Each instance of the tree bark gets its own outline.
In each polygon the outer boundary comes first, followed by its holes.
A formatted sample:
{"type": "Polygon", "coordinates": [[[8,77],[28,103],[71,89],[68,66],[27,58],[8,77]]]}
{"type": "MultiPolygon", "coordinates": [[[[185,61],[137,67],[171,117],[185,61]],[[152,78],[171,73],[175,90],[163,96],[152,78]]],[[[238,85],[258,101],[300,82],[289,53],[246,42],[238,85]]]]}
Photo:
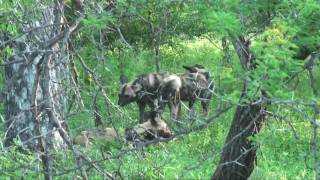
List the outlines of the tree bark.
{"type": "Polygon", "coordinates": [[[260,105],[242,105],[237,107],[230,130],[229,131],[219,164],[212,178],[213,179],[247,179],[253,171],[255,163],[256,157],[256,153],[257,147],[247,138],[259,132],[261,128],[264,121],[264,114],[261,112],[262,108],[260,105]]]}
{"type": "Polygon", "coordinates": [[[53,164],[51,154],[53,149],[64,149],[67,145],[72,150],[83,179],[88,179],[79,154],[73,147],[71,140],[67,133],[66,118],[67,107],[66,94],[69,83],[68,74],[68,67],[67,42],[71,33],[78,27],[79,19],[74,23],[62,30],[63,25],[64,7],[64,0],[55,0],[53,5],[48,5],[38,6],[48,8],[42,9],[35,7],[31,10],[25,8],[23,19],[16,22],[24,21],[23,26],[20,30],[21,38],[12,38],[10,45],[15,54],[5,63],[5,85],[4,92],[6,100],[5,105],[6,109],[5,136],[5,146],[17,145],[21,150],[39,153],[43,163],[44,175],[45,179],[52,179],[53,175],[53,164]]]}
{"type": "Polygon", "coordinates": [[[67,78],[67,69],[64,58],[66,47],[58,44],[58,42],[63,37],[57,38],[61,33],[61,17],[63,13],[63,3],[60,3],[59,6],[49,7],[39,17],[39,14],[30,14],[37,11],[26,11],[31,16],[39,18],[37,19],[26,19],[27,25],[21,30],[27,32],[25,38],[17,39],[11,42],[11,46],[14,51],[14,56],[10,57],[5,69],[6,120],[5,127],[6,131],[5,142],[6,147],[17,143],[21,148],[35,151],[39,150],[43,151],[47,148],[53,147],[58,148],[66,147],[55,126],[50,121],[46,112],[48,108],[55,113],[56,118],[63,124],[65,120],[66,101],[64,93],[64,83],[67,78]],[[44,68],[47,66],[42,63],[50,60],[49,73],[45,73],[44,68]],[[48,98],[52,98],[53,102],[49,108],[45,106],[48,98]],[[49,88],[50,90],[49,97],[44,95],[44,88],[49,88]],[[50,82],[43,82],[48,79],[50,82]]]}
{"type": "MultiPolygon", "coordinates": [[[[263,97],[258,101],[253,101],[245,104],[241,104],[237,107],[230,130],[226,139],[224,148],[223,148],[221,157],[218,166],[213,174],[212,179],[219,180],[237,180],[248,179],[252,172],[254,168],[256,157],[256,151],[258,147],[253,144],[248,138],[260,132],[262,126],[265,119],[265,107],[262,106],[263,97]]],[[[250,42],[245,40],[245,38],[240,36],[233,39],[233,44],[236,51],[239,57],[243,69],[248,71],[255,68],[254,57],[251,53],[249,48],[250,42]]],[[[240,99],[247,99],[247,88],[249,81],[249,77],[244,81],[242,94],[240,99]]],[[[262,90],[261,95],[265,96],[262,90]]]]}
{"type": "Polygon", "coordinates": [[[223,56],[223,65],[228,66],[232,65],[231,64],[231,59],[230,55],[229,48],[227,40],[227,37],[223,37],[221,41],[221,45],[223,50],[224,55],[223,56]]]}
{"type": "Polygon", "coordinates": [[[160,52],[159,54],[160,50],[160,46],[159,48],[160,45],[157,44],[155,48],[155,60],[156,72],[160,72],[160,54],[159,56],[160,52]]]}

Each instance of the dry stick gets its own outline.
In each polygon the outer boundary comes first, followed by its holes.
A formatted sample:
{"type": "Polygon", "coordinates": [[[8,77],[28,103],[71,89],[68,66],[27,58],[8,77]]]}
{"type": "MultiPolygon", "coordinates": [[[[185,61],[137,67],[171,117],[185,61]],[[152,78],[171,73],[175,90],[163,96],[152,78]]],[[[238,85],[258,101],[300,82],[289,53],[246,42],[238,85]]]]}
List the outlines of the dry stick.
{"type": "MultiPolygon", "coordinates": [[[[87,66],[82,57],[78,54],[75,55],[79,58],[79,59],[82,66],[89,74],[93,75],[95,83],[99,86],[100,89],[101,87],[101,91],[103,92],[103,95],[106,94],[104,89],[103,87],[95,75],[95,73],[87,66]]],[[[116,109],[119,110],[121,113],[121,109],[113,103],[110,99],[111,98],[106,97],[108,103],[113,106],[118,108],[116,109]]]]}
{"type": "Polygon", "coordinates": [[[11,168],[6,167],[0,171],[0,174],[3,175],[8,175],[8,178],[11,174],[11,177],[13,173],[17,170],[23,169],[25,173],[26,172],[28,171],[26,170],[32,170],[36,173],[43,173],[43,170],[41,171],[40,172],[38,167],[36,171],[34,168],[30,168],[35,165],[34,164],[38,163],[36,162],[41,160],[37,158],[34,158],[36,159],[27,162],[27,164],[24,164],[18,161],[14,162],[19,164],[21,165],[17,167],[16,163],[15,165],[14,163],[14,168],[11,167],[11,168]]]}
{"type": "MultiPolygon", "coordinates": [[[[294,106],[292,105],[301,106],[299,105],[304,106],[312,108],[316,107],[315,106],[315,104],[313,103],[297,101],[282,101],[273,99],[269,99],[269,101],[273,101],[273,104],[284,105],[289,106],[287,105],[294,106]]],[[[308,115],[303,109],[292,107],[293,110],[298,112],[302,114],[305,119],[308,119],[308,115]]],[[[307,168],[307,169],[314,170],[314,168],[312,168],[308,165],[307,158],[308,155],[305,155],[304,157],[304,161],[307,168]]],[[[314,126],[314,118],[313,120],[309,120],[312,126],[313,124],[314,126]]],[[[290,122],[289,120],[288,123],[290,122]]],[[[313,135],[315,135],[314,133],[313,135]]],[[[293,130],[293,127],[292,128],[293,130]]]]}
{"type": "Polygon", "coordinates": [[[67,133],[64,129],[61,124],[56,118],[56,114],[54,112],[53,114],[54,106],[54,105],[50,91],[50,83],[49,85],[50,80],[50,76],[49,72],[50,66],[50,59],[48,58],[45,63],[44,74],[44,86],[45,88],[43,90],[44,97],[47,97],[47,101],[45,101],[45,105],[47,112],[48,118],[49,116],[49,121],[57,128],[60,135],[64,140],[68,146],[72,151],[75,158],[80,171],[81,175],[84,179],[88,179],[88,177],[83,166],[82,165],[82,161],[78,151],[73,147],[71,140],[67,133]]]}
{"type": "Polygon", "coordinates": [[[115,127],[111,117],[113,116],[111,116],[110,107],[111,109],[110,104],[113,108],[114,107],[120,112],[122,112],[119,107],[114,104],[107,95],[107,94],[104,88],[100,82],[98,78],[95,74],[86,64],[82,58],[79,54],[76,54],[76,55],[79,59],[82,66],[88,73],[92,75],[93,78],[95,83],[101,91],[103,96],[104,97],[107,110],[109,120],[112,126],[116,131],[117,134],[119,135],[117,128],[115,127]]]}
{"type": "MultiPolygon", "coordinates": [[[[52,111],[54,111],[54,105],[50,91],[50,83],[49,85],[50,79],[50,71],[49,73],[50,67],[51,59],[48,58],[45,63],[44,74],[44,86],[45,88],[43,89],[44,97],[47,97],[47,101],[45,101],[45,105],[49,119],[49,120],[57,129],[60,135],[72,151],[77,163],[80,172],[83,179],[88,179],[88,177],[84,168],[82,165],[82,161],[79,153],[73,146],[70,138],[65,130],[62,126],[60,122],[56,119],[56,114],[52,111]]],[[[53,38],[43,44],[42,46],[44,49],[49,48],[51,47],[62,39],[65,41],[69,38],[70,34],[77,28],[81,19],[82,18],[78,18],[74,24],[63,32],[59,34],[53,38]]],[[[55,2],[59,5],[56,6],[60,6],[59,2],[55,2]]]]}
{"type": "Polygon", "coordinates": [[[319,156],[318,147],[318,132],[319,124],[317,122],[317,117],[319,117],[320,111],[317,103],[315,103],[314,108],[314,116],[312,124],[313,126],[313,149],[314,161],[315,179],[318,180],[319,180],[319,175],[320,177],[319,170],[319,161],[318,154],[319,156]]]}
{"type": "MultiPolygon", "coordinates": [[[[34,103],[31,104],[33,105],[29,108],[25,109],[18,114],[9,118],[8,121],[11,121],[9,127],[8,126],[6,133],[5,131],[4,137],[6,137],[8,132],[11,127],[12,129],[13,124],[22,117],[20,116],[24,113],[23,112],[29,111],[33,111],[34,107],[34,103]]],[[[52,131],[48,131],[45,133],[41,133],[43,134],[32,136],[34,137],[27,139],[29,140],[24,141],[18,145],[22,147],[30,142],[39,138],[42,136],[46,136],[52,134],[52,133],[57,130],[50,130],[52,131]]],[[[13,145],[11,146],[10,146],[3,148],[4,149],[0,151],[0,153],[5,153],[12,148],[16,147],[13,145]]],[[[30,129],[30,126],[19,131],[17,134],[19,134],[29,129],[30,129]]],[[[37,107],[41,106],[43,105],[45,100],[38,102],[37,103],[37,107]]],[[[43,112],[39,112],[37,116],[35,116],[35,118],[39,118],[43,116],[43,112]]],[[[58,92],[54,97],[59,94],[58,92]]],[[[64,92],[64,90],[63,90],[60,92],[64,92]]],[[[33,96],[32,99],[34,98],[33,96]]]]}
{"type": "MultiPolygon", "coordinates": [[[[70,71],[71,83],[73,84],[74,88],[71,88],[74,92],[71,98],[71,102],[68,109],[67,114],[69,116],[73,106],[74,102],[75,104],[76,97],[78,102],[77,104],[76,111],[77,111],[82,107],[84,107],[84,104],[83,99],[80,92],[79,77],[76,66],[75,65],[74,60],[75,59],[71,58],[71,61],[69,61],[71,72],[70,71]],[[78,105],[79,104],[81,105],[78,105]]],[[[74,49],[74,48],[71,42],[69,40],[68,44],[68,48],[69,48],[73,49],[71,50],[73,53],[74,49]]],[[[72,56],[74,55],[70,55],[68,56],[72,56]]],[[[70,49],[69,50],[70,52],[70,49]]]]}
{"type": "MultiPolygon", "coordinates": [[[[116,107],[111,101],[108,97],[106,92],[101,84],[98,79],[94,72],[86,65],[82,58],[79,54],[76,54],[80,61],[83,67],[87,72],[91,74],[93,78],[95,83],[98,87],[99,88],[97,92],[101,91],[106,103],[106,106],[109,120],[112,126],[116,131],[116,132],[119,136],[118,130],[115,126],[112,120],[111,115],[110,109],[110,105],[114,105],[112,106],[116,107]]],[[[96,110],[95,109],[95,114],[99,113],[96,110]]],[[[94,99],[96,99],[96,94],[94,99]]],[[[99,114],[98,115],[99,117],[99,114]]]]}
{"type": "Polygon", "coordinates": [[[128,48],[132,49],[132,46],[127,42],[122,33],[119,27],[120,26],[115,26],[117,31],[119,34],[121,39],[128,48]]]}
{"type": "MultiPolygon", "coordinates": [[[[42,50],[45,49],[49,48],[55,44],[62,39],[67,39],[71,33],[75,31],[79,24],[82,17],[79,17],[70,27],[56,36],[45,42],[40,45],[40,46],[42,50]]],[[[10,82],[4,87],[3,92],[7,92],[9,88],[11,88],[14,83],[18,79],[24,74],[22,73],[17,73],[8,80],[6,81],[10,82]]],[[[27,60],[28,58],[24,56],[25,61],[20,60],[27,63],[25,65],[18,67],[20,68],[19,72],[23,72],[33,61],[32,60],[28,61],[27,60]]],[[[4,100],[3,99],[2,94],[0,97],[0,101],[4,100]]],[[[38,51],[37,53],[41,52],[42,51],[38,51]]]]}
{"type": "MultiPolygon", "coordinates": [[[[28,66],[30,64],[37,58],[37,56],[33,58],[32,57],[30,61],[26,60],[28,59],[25,54],[28,53],[32,53],[28,51],[24,51],[24,52],[17,54],[14,56],[12,56],[19,60],[17,60],[11,61],[3,65],[10,65],[15,63],[19,63],[26,62],[26,64],[21,64],[19,67],[21,73],[21,71],[23,72],[28,66]],[[22,56],[20,60],[17,58],[19,54],[22,56]]],[[[15,79],[17,79],[23,75],[23,73],[18,74],[18,73],[14,75],[13,75],[10,80],[7,81],[9,82],[6,86],[3,91],[5,91],[12,86],[13,86],[14,82],[16,82],[15,79]]],[[[5,137],[7,133],[11,127],[12,124],[13,126],[14,121],[11,122],[10,118],[6,123],[11,123],[9,126],[5,135],[5,137]]],[[[44,147],[43,143],[40,142],[44,142],[41,139],[40,137],[39,140],[39,146],[41,146],[40,149],[43,149],[44,147]]],[[[11,39],[11,40],[4,42],[0,45],[2,46],[7,45],[5,44],[12,41],[15,39],[11,39]]],[[[39,129],[40,125],[40,122],[37,122],[36,120],[35,124],[39,129]]],[[[37,110],[36,110],[34,115],[37,116],[37,110]]],[[[14,38],[16,39],[20,36],[18,36],[14,38]]],[[[38,133],[40,133],[40,131],[38,128],[38,133]]],[[[25,43],[23,44],[26,46],[27,46],[25,43]]],[[[19,42],[14,42],[17,43],[19,42]]],[[[39,28],[38,26],[37,28],[39,28]]],[[[39,51],[38,53],[40,53],[39,51]]]]}
{"type": "Polygon", "coordinates": [[[40,155],[42,162],[44,170],[44,175],[46,180],[51,180],[52,178],[52,162],[51,157],[49,153],[49,145],[46,140],[46,135],[44,138],[41,134],[41,121],[42,117],[37,115],[39,114],[38,110],[37,99],[37,94],[39,86],[39,83],[41,75],[41,65],[45,57],[46,58],[50,58],[45,55],[43,55],[43,56],[37,64],[36,67],[35,81],[34,83],[32,97],[32,101],[33,115],[35,118],[35,127],[36,135],[39,136],[38,140],[40,152],[41,152],[40,155]]]}
{"type": "Polygon", "coordinates": [[[99,109],[97,103],[97,96],[99,92],[99,88],[98,90],[95,90],[94,93],[93,98],[93,102],[92,106],[94,111],[95,125],[96,127],[104,125],[103,124],[103,123],[101,119],[101,114],[100,116],[99,109]]]}
{"type": "Polygon", "coordinates": [[[14,37],[6,41],[2,42],[1,41],[0,47],[4,47],[5,46],[13,41],[14,41],[27,34],[31,33],[33,31],[40,29],[54,26],[59,25],[63,25],[66,23],[57,23],[59,24],[52,23],[54,24],[49,24],[41,26],[31,28],[25,31],[20,35],[14,37]]]}
{"type": "Polygon", "coordinates": [[[76,107],[75,108],[77,112],[80,109],[78,108],[84,107],[84,104],[82,96],[81,96],[79,84],[73,76],[71,72],[70,74],[71,78],[71,83],[72,83],[74,88],[71,88],[71,89],[73,92],[72,96],[70,101],[71,101],[68,108],[67,113],[69,115],[72,109],[75,102],[79,102],[75,104],[81,104],[76,107]]]}
{"type": "MultiPolygon", "coordinates": [[[[49,154],[49,151],[48,144],[41,134],[41,119],[38,115],[39,113],[37,107],[38,106],[36,101],[37,91],[39,84],[40,72],[39,74],[40,68],[40,66],[45,56],[46,55],[42,55],[42,57],[36,66],[36,73],[35,78],[36,76],[35,83],[33,89],[32,106],[31,110],[33,110],[33,114],[35,118],[35,133],[37,134],[38,138],[39,148],[41,152],[41,157],[43,164],[45,173],[45,179],[52,179],[52,163],[51,158],[49,154]]],[[[21,65],[20,68],[21,69],[25,70],[38,56],[36,56],[29,61],[27,61],[27,56],[26,58],[24,54],[27,52],[23,52],[25,53],[21,55],[26,59],[19,62],[28,62],[24,65],[21,65]]],[[[21,75],[14,75],[10,80],[21,77],[23,73],[19,74],[21,75]]],[[[9,83],[6,87],[6,88],[11,87],[13,83],[9,83]]],[[[8,63],[8,65],[10,64],[12,63],[8,63]]],[[[17,56],[18,55],[14,56],[17,57],[17,56]]]]}
{"type": "Polygon", "coordinates": [[[233,163],[237,164],[241,166],[246,166],[242,164],[237,161],[243,156],[250,152],[252,151],[250,150],[254,150],[258,147],[257,146],[253,146],[248,149],[243,149],[245,148],[241,149],[245,151],[243,152],[237,157],[235,157],[237,158],[233,160],[228,162],[225,162],[219,165],[220,167],[222,166],[226,166],[233,163]]]}
{"type": "MultiPolygon", "coordinates": [[[[304,119],[308,119],[308,120],[311,124],[312,126],[314,123],[314,119],[310,119],[308,116],[308,113],[305,112],[305,109],[303,109],[295,107],[291,107],[292,110],[298,112],[302,115],[304,119]]],[[[314,168],[310,167],[307,161],[308,161],[308,157],[307,156],[309,155],[305,155],[304,157],[304,161],[305,165],[308,170],[314,170],[314,168]]],[[[290,106],[296,105],[297,106],[301,105],[304,106],[311,108],[314,108],[314,105],[305,103],[306,104],[297,104],[289,103],[290,106]]],[[[271,114],[273,116],[282,120],[283,118],[284,120],[287,119],[283,117],[283,116],[271,114]]],[[[285,120],[288,121],[289,124],[295,134],[296,134],[296,133],[294,129],[292,124],[291,124],[289,120],[285,120]]],[[[270,115],[268,111],[266,111],[268,115],[270,115]]],[[[286,105],[288,105],[288,103],[283,103],[286,105]]],[[[313,135],[315,135],[314,133],[313,135]]],[[[294,135],[296,136],[298,135],[294,135]]]]}
{"type": "MultiPolygon", "coordinates": [[[[258,146],[253,146],[248,149],[244,149],[244,152],[243,152],[237,157],[233,160],[228,162],[223,162],[225,163],[220,164],[220,166],[224,166],[234,163],[239,165],[240,166],[245,166],[237,161],[243,156],[250,152],[252,150],[256,149],[257,147],[258,146]]],[[[223,146],[220,150],[213,153],[209,153],[211,154],[204,158],[203,158],[202,162],[203,162],[216,155],[220,154],[222,151],[222,149],[226,146],[223,146]]],[[[189,170],[195,169],[201,165],[201,163],[198,163],[198,165],[191,167],[186,169],[186,171],[191,171],[189,170]]],[[[186,175],[186,174],[187,173],[183,174],[183,175],[178,178],[181,179],[186,175]]]]}
{"type": "MultiPolygon", "coordinates": [[[[15,121],[20,119],[22,114],[27,111],[33,111],[34,107],[32,103],[31,106],[32,107],[22,110],[21,112],[14,116],[10,117],[7,121],[11,121],[9,126],[6,131],[4,135],[4,137],[6,137],[10,128],[12,128],[12,127],[15,122],[15,121]]],[[[29,140],[24,141],[20,144],[18,145],[23,147],[26,143],[27,144],[32,141],[39,138],[41,136],[46,136],[57,130],[51,130],[53,131],[48,131],[48,132],[39,136],[32,136],[34,137],[27,139],[29,140]]],[[[11,149],[9,148],[14,148],[15,146],[13,145],[11,146],[5,147],[0,153],[4,153],[9,150],[11,149]]],[[[53,97],[55,97],[63,92],[65,92],[65,89],[61,89],[61,90],[54,94],[53,97]]],[[[43,101],[37,102],[37,107],[42,106],[46,100],[41,100],[43,101]]],[[[17,134],[19,134],[29,129],[30,129],[30,126],[19,131],[17,134]]],[[[34,117],[37,118],[41,116],[43,116],[43,112],[39,112],[37,116],[34,117]]],[[[31,97],[32,100],[35,97],[31,97]]],[[[4,122],[7,123],[9,122],[4,122]]]]}
{"type": "MultiPolygon", "coordinates": [[[[26,141],[25,141],[19,146],[24,146],[24,144],[28,144],[30,142],[34,140],[36,140],[42,137],[46,137],[51,135],[53,132],[57,131],[57,129],[53,129],[53,130],[48,131],[39,135],[34,136],[26,141]]],[[[11,167],[10,172],[14,172],[19,169],[30,169],[32,163],[28,163],[28,165],[22,165],[13,169],[11,167]]],[[[43,118],[41,117],[46,115],[42,112],[39,112],[37,116],[35,116],[35,119],[43,118]]],[[[14,147],[15,146],[11,146],[6,148],[5,148],[2,153],[6,153],[9,149],[14,147]]],[[[44,100],[40,102],[39,101],[37,105],[38,107],[43,105],[45,100],[44,100]]],[[[0,169],[0,175],[2,171],[2,173],[5,173],[7,170],[7,168],[5,172],[5,169],[0,169]]],[[[24,111],[28,111],[33,110],[34,107],[30,107],[32,108],[25,109],[24,111]]],[[[34,172],[45,173],[44,171],[38,171],[40,170],[34,172]]],[[[57,92],[53,97],[61,93],[57,92]]],[[[14,116],[17,117],[13,120],[19,119],[19,115],[18,117],[14,116]]],[[[64,90],[61,90],[61,92],[64,92],[64,90]]],[[[20,131],[18,134],[21,133],[20,131]]],[[[13,117],[12,117],[10,118],[15,118],[13,117]]],[[[32,98],[33,100],[33,97],[32,98]]]]}
{"type": "MultiPolygon", "coordinates": [[[[226,142],[223,147],[222,147],[218,150],[204,158],[204,161],[210,158],[211,158],[216,155],[217,155],[224,151],[222,150],[225,148],[231,143],[240,137],[241,137],[241,135],[251,128],[260,117],[264,112],[263,112],[259,114],[255,117],[252,117],[253,120],[240,132],[233,137],[230,141],[226,142]]],[[[221,168],[223,166],[230,165],[228,164],[234,163],[239,164],[237,165],[243,166],[242,164],[237,161],[240,159],[240,158],[256,148],[257,148],[257,146],[253,146],[248,149],[244,149],[245,151],[243,152],[237,157],[233,160],[231,161],[225,162],[219,165],[217,168],[221,168]]],[[[193,167],[187,168],[186,171],[188,171],[196,168],[202,164],[198,163],[199,164],[193,167]]],[[[184,176],[183,174],[180,178],[184,176]]],[[[248,108],[247,111],[249,110],[248,108]]]]}
{"type": "Polygon", "coordinates": [[[299,138],[298,134],[295,129],[293,125],[288,118],[285,118],[288,116],[278,115],[274,113],[269,111],[265,111],[266,114],[275,118],[281,121],[281,120],[287,123],[288,123],[288,124],[291,129],[296,140],[300,139],[299,138]]]}
{"type": "MultiPolygon", "coordinates": [[[[58,130],[56,129],[53,130],[48,131],[45,133],[43,133],[39,135],[36,135],[20,144],[19,145],[19,146],[23,146],[34,140],[41,138],[42,135],[42,137],[50,135],[56,131],[58,130]]],[[[6,149],[2,152],[0,153],[4,153],[3,154],[10,150],[10,148],[14,148],[14,146],[10,146],[9,148],[4,148],[6,149]]],[[[34,117],[37,118],[39,118],[45,115],[41,112],[40,112],[38,117],[34,117]]]]}
{"type": "Polygon", "coordinates": [[[313,107],[314,105],[314,103],[305,102],[301,101],[289,100],[280,100],[276,99],[264,98],[268,101],[273,102],[271,103],[276,104],[291,105],[301,105],[309,107],[313,107]]]}
{"type": "MultiPolygon", "coordinates": [[[[300,77],[298,75],[306,70],[308,70],[308,72],[310,71],[307,69],[313,68],[313,67],[316,63],[316,61],[319,57],[320,53],[320,49],[316,50],[318,51],[313,52],[308,56],[307,57],[304,61],[305,61],[303,69],[302,69],[299,71],[295,73],[284,82],[287,83],[288,83],[296,77],[300,77]]],[[[313,90],[317,90],[316,89],[313,82],[316,82],[312,80],[311,81],[311,86],[313,90]]],[[[310,77],[310,72],[309,74],[310,78],[313,78],[313,75],[312,72],[310,77]]],[[[316,92],[318,91],[314,91],[316,92]]]]}
{"type": "MultiPolygon", "coordinates": [[[[32,55],[31,54],[49,53],[54,53],[58,51],[48,50],[42,50],[36,49],[32,50],[34,49],[26,51],[25,51],[17,53],[15,53],[15,56],[23,56],[25,57],[26,53],[28,56],[28,54],[32,55]]],[[[12,61],[11,59],[9,62],[10,57],[8,58],[4,61],[1,64],[0,62],[0,66],[5,66],[9,65],[22,63],[26,61],[27,60],[22,59],[24,60],[16,60],[12,61]]],[[[33,59],[35,59],[34,57],[33,59]]]]}
{"type": "Polygon", "coordinates": [[[90,163],[93,161],[89,158],[84,156],[81,157],[92,165],[91,166],[95,167],[94,168],[105,176],[106,176],[110,179],[114,180],[115,178],[112,174],[103,170],[98,164],[93,162],[94,163],[90,163]]]}

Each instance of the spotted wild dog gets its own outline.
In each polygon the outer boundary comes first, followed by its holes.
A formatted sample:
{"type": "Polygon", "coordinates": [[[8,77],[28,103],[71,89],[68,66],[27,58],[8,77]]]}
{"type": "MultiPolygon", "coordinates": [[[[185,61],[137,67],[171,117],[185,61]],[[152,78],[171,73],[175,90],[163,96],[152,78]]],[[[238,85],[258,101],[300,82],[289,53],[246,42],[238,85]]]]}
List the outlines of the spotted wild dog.
{"type": "Polygon", "coordinates": [[[73,139],[74,144],[77,144],[82,146],[87,147],[94,141],[99,140],[104,140],[109,141],[111,142],[116,140],[117,139],[117,135],[116,131],[112,128],[104,128],[106,129],[98,130],[93,130],[83,131],[73,139]]]}
{"type": "Polygon", "coordinates": [[[145,122],[137,125],[131,128],[127,128],[125,129],[126,139],[128,141],[134,141],[132,142],[138,141],[142,141],[151,140],[160,137],[164,138],[168,138],[172,136],[172,133],[168,126],[161,118],[159,113],[155,111],[149,111],[144,113],[145,122]]]}
{"type": "Polygon", "coordinates": [[[189,107],[191,110],[194,104],[197,99],[201,101],[203,112],[206,116],[208,113],[208,109],[210,101],[212,97],[214,85],[209,72],[202,65],[196,64],[195,65],[189,66],[184,65],[183,68],[184,68],[189,72],[181,75],[180,76],[182,83],[182,87],[180,91],[180,97],[182,101],[188,101],[189,103],[189,107]]]}
{"type": "MultiPolygon", "coordinates": [[[[140,75],[134,80],[130,82],[121,81],[120,93],[119,94],[118,105],[123,106],[133,102],[136,102],[139,108],[139,122],[142,123],[143,121],[143,115],[145,111],[146,105],[148,105],[152,111],[157,109],[163,111],[165,104],[169,104],[170,111],[173,118],[176,118],[177,113],[178,109],[179,99],[179,91],[182,85],[181,79],[176,75],[172,73],[166,72],[159,73],[148,73],[140,75]]],[[[125,77],[121,79],[126,79],[125,77]]]]}

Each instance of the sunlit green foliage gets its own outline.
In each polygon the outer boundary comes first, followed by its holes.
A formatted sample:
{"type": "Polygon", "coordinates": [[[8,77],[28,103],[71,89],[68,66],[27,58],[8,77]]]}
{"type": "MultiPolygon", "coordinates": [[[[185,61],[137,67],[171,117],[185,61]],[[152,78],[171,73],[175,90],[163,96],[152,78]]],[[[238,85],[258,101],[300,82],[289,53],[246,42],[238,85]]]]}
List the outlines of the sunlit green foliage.
{"type": "MultiPolygon", "coordinates": [[[[103,1],[93,2],[85,8],[80,28],[70,41],[74,46],[74,50],[95,74],[105,89],[110,100],[109,113],[104,98],[100,92],[97,103],[105,126],[115,126],[122,137],[126,127],[132,127],[138,123],[138,110],[136,104],[131,104],[123,108],[116,107],[119,90],[119,76],[124,73],[131,81],[139,74],[155,71],[154,36],[161,26],[160,60],[161,70],[179,73],[185,72],[181,65],[201,63],[210,71],[215,83],[215,93],[210,105],[209,117],[229,103],[238,104],[244,80],[248,77],[248,99],[256,99],[261,89],[266,91],[270,99],[308,102],[315,99],[312,95],[307,74],[303,69],[304,62],[296,56],[302,52],[311,52],[319,48],[320,36],[320,6],[317,0],[269,1],[247,1],[233,0],[209,2],[199,1],[184,3],[173,1],[136,1],[118,1],[113,13],[106,12],[107,3],[103,1]],[[231,38],[242,34],[251,41],[250,47],[255,57],[256,69],[245,72],[241,66],[231,38]],[[224,63],[224,52],[220,42],[222,37],[227,37],[227,45],[230,54],[228,67],[224,63]],[[297,78],[289,79],[297,73],[297,78]]],[[[217,164],[235,111],[234,107],[204,129],[175,139],[167,143],[161,143],[131,152],[120,157],[99,162],[100,166],[105,170],[127,179],[209,179],[217,164]]],[[[311,112],[304,116],[297,110],[304,111],[303,106],[295,107],[279,104],[268,106],[270,112],[281,115],[283,119],[269,117],[262,132],[251,139],[260,146],[258,153],[258,163],[250,179],[313,179],[314,171],[308,167],[314,162],[310,151],[311,127],[308,118],[311,112]]],[[[68,121],[70,133],[73,137],[82,131],[94,128],[94,120],[92,106],[92,92],[96,90],[94,77],[84,69],[77,56],[74,60],[84,107],[73,106],[68,121]]],[[[38,155],[26,155],[16,150],[0,154],[0,169],[7,174],[0,174],[0,179],[9,177],[42,178],[42,170],[38,155]],[[26,166],[32,161],[36,161],[29,169],[15,168],[21,165],[26,166]]],[[[98,160],[107,156],[116,156],[132,146],[122,143],[109,143],[99,141],[88,148],[76,147],[93,160],[98,160]]],[[[13,35],[19,35],[19,28],[9,19],[9,13],[14,13],[17,17],[21,17],[21,12],[17,10],[17,4],[0,0],[0,21],[10,23],[0,23],[0,32],[8,31],[13,35]]],[[[71,168],[76,168],[70,151],[65,152],[55,152],[54,165],[57,174],[71,168]]],[[[3,48],[1,54],[1,62],[14,53],[11,48],[3,48]]],[[[89,167],[88,172],[90,179],[101,179],[100,173],[89,167]]],[[[56,179],[72,179],[79,173],[74,171],[68,174],[63,174],[56,179]]],[[[320,68],[315,66],[315,77],[320,85],[320,68]]],[[[183,108],[183,121],[189,124],[187,109],[183,108]]],[[[30,8],[28,1],[21,1],[24,8],[30,8]]],[[[200,124],[205,118],[201,117],[196,119],[195,125],[200,124]]],[[[199,102],[194,111],[200,111],[199,102]]],[[[169,118],[167,111],[163,119],[169,118]]],[[[0,132],[2,138],[5,132],[0,132]]]]}

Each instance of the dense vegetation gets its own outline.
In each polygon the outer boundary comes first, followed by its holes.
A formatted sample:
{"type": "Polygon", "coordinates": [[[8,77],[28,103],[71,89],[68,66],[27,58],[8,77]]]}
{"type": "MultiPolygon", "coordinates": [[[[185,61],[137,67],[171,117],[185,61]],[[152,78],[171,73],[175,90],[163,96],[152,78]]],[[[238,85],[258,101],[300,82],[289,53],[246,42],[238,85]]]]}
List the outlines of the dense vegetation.
{"type": "MultiPolygon", "coordinates": [[[[74,146],[83,158],[84,166],[89,179],[100,179],[107,176],[106,172],[119,179],[208,179],[213,177],[226,144],[226,139],[236,116],[237,106],[243,106],[259,103],[265,119],[262,123],[262,128],[254,132],[247,140],[257,149],[254,169],[249,179],[319,179],[319,154],[320,98],[319,94],[320,76],[319,56],[320,52],[320,4],[317,0],[267,1],[146,1],[142,0],[94,1],[62,1],[0,1],[0,60],[2,64],[1,88],[3,89],[1,112],[1,127],[0,134],[3,140],[6,139],[8,103],[5,102],[8,83],[6,66],[13,55],[20,54],[10,42],[18,39],[25,42],[30,32],[26,30],[30,21],[38,22],[42,11],[57,2],[65,4],[62,33],[76,22],[80,22],[75,31],[71,32],[70,37],[61,40],[59,45],[68,47],[65,54],[65,63],[68,68],[68,80],[63,81],[67,100],[66,117],[70,138],[86,130],[96,129],[95,124],[98,115],[101,119],[104,127],[112,127],[116,129],[121,138],[116,142],[96,141],[89,147],[74,146]],[[186,101],[182,106],[181,126],[175,125],[171,127],[176,137],[169,140],[162,139],[143,147],[135,147],[124,141],[125,128],[135,126],[138,122],[139,112],[135,103],[120,108],[117,104],[120,85],[119,77],[124,74],[132,81],[140,74],[151,72],[166,71],[182,74],[186,72],[181,65],[201,64],[209,71],[214,81],[214,95],[211,101],[208,116],[201,115],[201,107],[198,101],[193,113],[188,112],[186,101]]],[[[21,140],[16,138],[11,146],[0,145],[0,179],[8,179],[20,177],[27,179],[44,179],[43,159],[40,151],[21,150],[21,140]]],[[[72,179],[81,176],[71,150],[56,149],[51,151],[53,174],[54,179],[72,179]]],[[[167,121],[170,115],[167,108],[162,118],[167,121]]],[[[243,130],[247,127],[238,123],[243,130]]]]}

